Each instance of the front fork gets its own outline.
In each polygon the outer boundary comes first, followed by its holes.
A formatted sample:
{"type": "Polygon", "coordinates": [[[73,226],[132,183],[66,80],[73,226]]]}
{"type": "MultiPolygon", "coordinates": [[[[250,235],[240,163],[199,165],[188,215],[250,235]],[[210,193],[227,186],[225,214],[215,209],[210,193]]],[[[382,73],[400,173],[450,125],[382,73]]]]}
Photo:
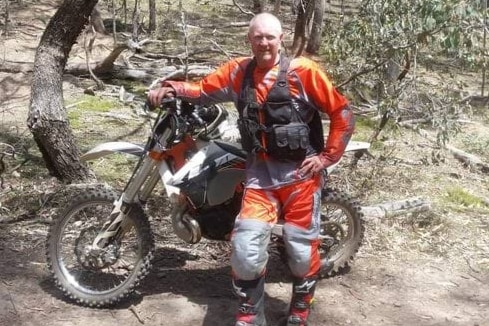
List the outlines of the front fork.
{"type": "Polygon", "coordinates": [[[129,222],[126,218],[130,213],[131,208],[135,205],[139,205],[146,202],[159,180],[159,171],[157,167],[157,161],[146,155],[139,164],[139,167],[130,179],[124,191],[121,195],[118,200],[114,202],[114,207],[107,221],[92,243],[92,248],[96,250],[101,250],[115,238],[120,238],[129,230],[131,226],[129,222]]]}

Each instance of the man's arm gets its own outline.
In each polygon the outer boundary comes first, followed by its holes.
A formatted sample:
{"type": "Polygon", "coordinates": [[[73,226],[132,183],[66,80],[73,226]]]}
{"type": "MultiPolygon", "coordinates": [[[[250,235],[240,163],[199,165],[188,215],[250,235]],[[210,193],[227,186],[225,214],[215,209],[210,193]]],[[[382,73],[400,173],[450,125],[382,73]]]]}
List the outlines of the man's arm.
{"type": "Polygon", "coordinates": [[[244,58],[228,61],[213,72],[208,75],[198,82],[193,83],[177,81],[164,81],[160,88],[150,91],[149,98],[151,102],[160,103],[163,97],[172,96],[176,96],[190,102],[205,105],[207,104],[234,101],[237,90],[236,80],[240,78],[240,63],[244,58]]]}
{"type": "Polygon", "coordinates": [[[353,133],[355,123],[353,113],[347,99],[335,88],[329,79],[316,63],[309,60],[308,59],[306,69],[302,69],[299,73],[305,89],[313,105],[329,116],[330,122],[329,134],[326,142],[323,151],[314,157],[308,158],[303,162],[300,173],[317,172],[337,162],[341,157],[353,133]]]}

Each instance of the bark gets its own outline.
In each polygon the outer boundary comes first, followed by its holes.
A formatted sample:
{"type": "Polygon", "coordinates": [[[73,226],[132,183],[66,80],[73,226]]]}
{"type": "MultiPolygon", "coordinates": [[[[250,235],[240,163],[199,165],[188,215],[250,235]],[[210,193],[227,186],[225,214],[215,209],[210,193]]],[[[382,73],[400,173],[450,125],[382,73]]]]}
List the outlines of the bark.
{"type": "Polygon", "coordinates": [[[132,18],[132,40],[135,42],[137,42],[139,38],[139,23],[140,13],[139,4],[139,0],[135,0],[134,8],[132,18]]]}
{"type": "Polygon", "coordinates": [[[156,4],[155,0],[149,0],[149,30],[150,32],[154,32],[156,29],[156,4]]]}
{"type": "Polygon", "coordinates": [[[4,32],[5,36],[8,36],[9,16],[9,11],[10,13],[9,6],[9,0],[5,0],[5,11],[4,28],[4,32]]]}
{"type": "Polygon", "coordinates": [[[314,14],[312,22],[309,40],[305,51],[311,54],[316,54],[319,50],[320,46],[323,27],[323,19],[325,7],[325,0],[315,0],[314,9],[314,14]]]}
{"type": "Polygon", "coordinates": [[[90,17],[90,24],[96,32],[101,34],[104,35],[108,35],[108,33],[105,28],[105,27],[100,10],[99,10],[96,5],[93,10],[90,17]]]}
{"type": "Polygon", "coordinates": [[[31,99],[27,123],[39,148],[49,173],[62,181],[68,183],[93,179],[93,174],[88,167],[79,160],[80,153],[76,145],[67,117],[66,110],[63,105],[62,86],[62,77],[69,53],[74,43],[88,21],[97,0],[65,0],[51,19],[42,37],[36,53],[35,59],[31,92],[31,99]]]}
{"type": "Polygon", "coordinates": [[[311,18],[314,10],[314,6],[315,0],[303,0],[299,6],[298,11],[297,17],[294,30],[294,35],[292,47],[292,52],[294,56],[300,56],[303,52],[307,42],[308,34],[308,24],[311,18]]]}
{"type": "Polygon", "coordinates": [[[278,16],[280,12],[281,4],[281,0],[275,0],[274,7],[273,11],[274,15],[278,16]]]}

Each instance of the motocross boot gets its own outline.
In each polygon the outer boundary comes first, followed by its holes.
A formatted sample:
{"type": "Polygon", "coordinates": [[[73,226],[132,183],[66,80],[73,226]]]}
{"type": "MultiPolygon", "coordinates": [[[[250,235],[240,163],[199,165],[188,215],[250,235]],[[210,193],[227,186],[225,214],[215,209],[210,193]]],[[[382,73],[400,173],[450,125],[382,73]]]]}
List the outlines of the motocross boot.
{"type": "Polygon", "coordinates": [[[237,313],[235,326],[266,326],[266,322],[264,310],[264,290],[265,278],[263,276],[257,279],[248,281],[233,279],[233,288],[235,293],[239,299],[239,308],[237,313]]]}
{"type": "Polygon", "coordinates": [[[289,311],[289,315],[287,321],[287,326],[307,326],[307,322],[311,307],[312,306],[314,293],[317,281],[317,277],[308,277],[310,278],[295,279],[293,283],[293,292],[290,306],[289,311]]]}

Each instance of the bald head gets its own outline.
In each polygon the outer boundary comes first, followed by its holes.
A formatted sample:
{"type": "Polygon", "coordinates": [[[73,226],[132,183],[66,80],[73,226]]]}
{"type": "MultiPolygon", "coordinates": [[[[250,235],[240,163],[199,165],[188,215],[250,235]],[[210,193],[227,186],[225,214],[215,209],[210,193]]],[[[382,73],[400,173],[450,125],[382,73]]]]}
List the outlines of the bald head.
{"type": "Polygon", "coordinates": [[[279,62],[279,52],[283,36],[281,23],[277,17],[269,13],[260,13],[253,18],[250,22],[248,32],[248,39],[251,45],[251,49],[256,60],[258,68],[269,69],[279,62]]]}
{"type": "Polygon", "coordinates": [[[277,32],[277,33],[282,34],[282,28],[280,20],[277,17],[272,14],[268,13],[261,13],[256,15],[250,20],[248,32],[250,33],[251,32],[259,26],[266,26],[269,30],[277,32]]]}

